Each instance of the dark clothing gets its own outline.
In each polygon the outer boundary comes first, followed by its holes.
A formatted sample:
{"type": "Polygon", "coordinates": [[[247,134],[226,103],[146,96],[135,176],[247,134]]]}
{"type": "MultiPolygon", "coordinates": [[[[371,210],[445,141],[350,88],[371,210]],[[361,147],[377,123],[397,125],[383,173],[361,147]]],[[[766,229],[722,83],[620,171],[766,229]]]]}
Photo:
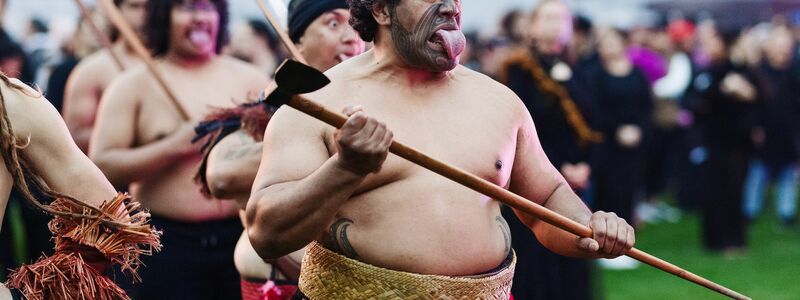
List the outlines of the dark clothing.
{"type": "MultiPolygon", "coordinates": [[[[509,66],[507,75],[508,81],[506,85],[518,95],[522,100],[537,126],[538,136],[542,146],[550,161],[559,169],[565,163],[575,163],[588,161],[588,149],[578,145],[577,133],[569,124],[559,102],[555,97],[541,93],[533,83],[534,79],[530,72],[514,66],[509,66]]],[[[569,80],[561,83],[568,91],[575,103],[581,110],[585,118],[590,120],[587,114],[590,110],[591,100],[590,95],[583,80],[578,72],[573,72],[576,74],[569,80]]],[[[550,74],[550,70],[557,61],[553,59],[541,59],[540,64],[545,69],[545,73],[550,74]]]]}
{"type": "Polygon", "coordinates": [[[710,174],[708,194],[702,206],[702,221],[704,245],[708,250],[722,250],[733,247],[742,247],[746,245],[745,228],[745,219],[742,212],[743,200],[743,187],[747,172],[748,162],[747,152],[733,149],[711,148],[709,153],[708,170],[710,174]]]}
{"type": "Polygon", "coordinates": [[[709,147],[715,147],[733,149],[752,150],[751,131],[755,127],[756,116],[753,112],[756,108],[755,104],[741,101],[723,93],[721,87],[723,79],[730,74],[738,73],[744,77],[756,87],[757,81],[749,70],[735,66],[731,63],[720,63],[699,72],[694,77],[684,103],[695,116],[695,125],[703,130],[705,139],[709,147]]]}
{"type": "MultiPolygon", "coordinates": [[[[43,213],[25,200],[16,190],[12,190],[7,206],[7,211],[3,220],[3,228],[0,232],[0,274],[0,282],[5,280],[9,270],[16,269],[24,264],[31,264],[35,262],[43,255],[53,255],[55,246],[51,240],[52,235],[48,227],[48,222],[52,219],[50,215],[43,213]]],[[[45,199],[45,197],[37,194],[37,199],[45,199]]]]}
{"type": "Polygon", "coordinates": [[[234,265],[233,258],[234,248],[243,229],[240,220],[236,218],[220,221],[211,221],[199,223],[186,223],[167,219],[153,215],[150,224],[163,232],[161,239],[163,247],[162,251],[152,256],[142,256],[142,261],[145,267],[139,269],[142,281],[126,289],[133,300],[156,299],[241,299],[240,277],[234,265]]]}
{"type": "Polygon", "coordinates": [[[757,81],[746,69],[734,66],[730,63],[717,63],[695,75],[685,101],[686,106],[695,114],[695,130],[700,134],[708,156],[704,166],[707,176],[696,176],[697,180],[705,180],[708,185],[708,192],[701,205],[704,243],[709,250],[722,250],[729,248],[745,246],[744,217],[741,210],[743,197],[742,193],[749,157],[752,153],[751,132],[755,124],[753,111],[756,109],[753,103],[744,102],[722,92],[721,85],[724,78],[730,74],[737,73],[748,79],[750,83],[755,85],[757,81]]]}
{"type": "Polygon", "coordinates": [[[14,77],[27,84],[32,84],[35,78],[35,69],[31,61],[20,45],[10,37],[4,29],[0,28],[0,62],[9,59],[16,59],[21,61],[21,70],[0,70],[10,77],[14,77]]]}
{"type": "MultiPolygon", "coordinates": [[[[539,243],[529,228],[516,218],[511,208],[503,207],[502,211],[504,218],[508,221],[512,237],[512,245],[518,257],[512,293],[517,300],[544,299],[592,299],[590,265],[588,261],[564,257],[552,252],[539,243]]],[[[544,94],[537,89],[530,71],[513,65],[508,68],[506,85],[520,97],[531,114],[536,125],[540,142],[551,163],[559,169],[565,163],[588,162],[588,149],[578,145],[577,134],[569,124],[557,98],[544,94]]],[[[590,103],[584,81],[580,81],[578,72],[572,72],[576,75],[565,82],[561,82],[580,109],[586,112],[590,103]]],[[[550,75],[550,70],[557,61],[551,57],[538,60],[546,73],[550,75]]]]}
{"type": "Polygon", "coordinates": [[[60,113],[63,111],[63,99],[68,78],[72,71],[77,65],[79,61],[76,57],[69,56],[60,64],[55,67],[52,72],[48,81],[46,92],[46,97],[60,113]]]}
{"type": "Polygon", "coordinates": [[[775,69],[765,62],[758,71],[762,89],[761,102],[759,113],[758,124],[763,127],[765,135],[764,145],[759,154],[764,162],[770,167],[778,167],[787,165],[798,161],[800,154],[800,146],[797,142],[800,116],[800,94],[797,90],[800,85],[800,67],[793,66],[783,70],[775,69]]]}
{"type": "Polygon", "coordinates": [[[552,252],[541,244],[532,233],[530,229],[515,216],[511,208],[503,206],[501,210],[503,216],[507,221],[511,230],[512,245],[517,255],[517,262],[512,289],[512,294],[516,300],[547,299],[562,299],[566,300],[575,299],[593,299],[591,270],[589,261],[561,256],[552,252]]]}
{"type": "Polygon", "coordinates": [[[635,197],[642,187],[644,151],[641,145],[630,148],[621,145],[617,140],[617,132],[623,125],[634,125],[641,129],[643,136],[647,132],[653,105],[652,94],[648,80],[642,72],[635,68],[626,76],[616,76],[611,74],[601,65],[596,65],[587,75],[595,93],[595,113],[596,129],[601,131],[605,138],[602,143],[594,147],[592,160],[594,201],[592,209],[613,212],[627,220],[632,220],[635,197]]]}

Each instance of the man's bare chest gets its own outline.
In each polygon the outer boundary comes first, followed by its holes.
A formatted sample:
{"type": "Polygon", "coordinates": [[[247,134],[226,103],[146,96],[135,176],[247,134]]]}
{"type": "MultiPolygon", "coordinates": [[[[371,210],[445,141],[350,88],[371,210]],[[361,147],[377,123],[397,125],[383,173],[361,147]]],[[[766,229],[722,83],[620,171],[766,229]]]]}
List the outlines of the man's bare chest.
{"type": "MultiPolygon", "coordinates": [[[[410,107],[403,109],[390,105],[384,106],[367,103],[362,105],[366,114],[386,124],[393,133],[396,141],[411,147],[433,158],[455,166],[497,184],[505,185],[510,174],[516,148],[517,127],[513,121],[491,111],[485,112],[480,107],[460,107],[454,106],[450,109],[430,109],[410,107]]],[[[365,187],[386,184],[418,175],[422,169],[395,155],[389,155],[380,173],[373,176],[365,183],[365,187]]],[[[332,156],[336,151],[334,135],[336,130],[329,128],[326,132],[326,143],[332,156]]]]}
{"type": "MultiPolygon", "coordinates": [[[[238,86],[221,86],[209,82],[192,84],[173,84],[169,86],[175,95],[181,108],[189,114],[193,122],[200,120],[217,108],[231,107],[249,100],[247,99],[248,91],[238,86]]],[[[176,107],[161,88],[156,87],[141,94],[136,113],[137,140],[145,144],[150,141],[157,140],[173,132],[186,121],[181,118],[176,107]]]]}

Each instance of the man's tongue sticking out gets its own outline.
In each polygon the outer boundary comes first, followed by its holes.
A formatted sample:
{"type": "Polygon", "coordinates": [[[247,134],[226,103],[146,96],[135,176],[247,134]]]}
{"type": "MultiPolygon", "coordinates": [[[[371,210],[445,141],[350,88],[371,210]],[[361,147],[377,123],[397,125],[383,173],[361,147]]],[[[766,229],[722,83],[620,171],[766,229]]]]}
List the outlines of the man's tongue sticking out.
{"type": "Polygon", "coordinates": [[[207,30],[199,29],[192,29],[189,33],[189,38],[193,45],[198,48],[204,48],[208,46],[211,42],[211,36],[207,30]]]}
{"type": "Polygon", "coordinates": [[[451,30],[439,29],[435,34],[441,39],[444,50],[447,54],[449,59],[454,59],[462,53],[465,47],[466,43],[466,39],[463,33],[459,30],[451,30]]]}

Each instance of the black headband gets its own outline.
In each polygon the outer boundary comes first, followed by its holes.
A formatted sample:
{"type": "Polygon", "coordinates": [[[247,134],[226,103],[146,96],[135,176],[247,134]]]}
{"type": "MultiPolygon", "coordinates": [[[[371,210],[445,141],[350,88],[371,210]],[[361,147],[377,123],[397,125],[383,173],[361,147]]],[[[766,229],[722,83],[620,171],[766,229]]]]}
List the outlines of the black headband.
{"type": "Polygon", "coordinates": [[[289,29],[289,35],[293,42],[297,43],[304,34],[308,26],[321,15],[332,10],[342,8],[348,9],[349,7],[345,0],[293,0],[289,5],[288,17],[289,29]]]}

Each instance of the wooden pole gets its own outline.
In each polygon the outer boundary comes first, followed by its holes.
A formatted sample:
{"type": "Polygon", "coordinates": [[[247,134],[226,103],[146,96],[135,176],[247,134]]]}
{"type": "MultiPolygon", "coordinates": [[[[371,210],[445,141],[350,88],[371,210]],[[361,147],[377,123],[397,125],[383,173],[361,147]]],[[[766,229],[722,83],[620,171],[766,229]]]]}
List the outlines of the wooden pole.
{"type": "Polygon", "coordinates": [[[125,71],[125,66],[120,58],[114,50],[112,42],[109,39],[100,29],[96,24],[92,18],[91,12],[87,8],[82,2],[81,0],[74,0],[78,7],[84,20],[98,40],[104,49],[108,51],[116,65],[121,71],[125,71]]]}
{"type": "Polygon", "coordinates": [[[184,121],[190,121],[190,117],[186,110],[170,88],[166,83],[159,71],[149,52],[139,39],[134,31],[126,21],[111,0],[98,0],[108,14],[109,18],[119,31],[121,35],[137,54],[145,63],[148,69],[166,94],[168,99],[171,104],[178,112],[184,121]]]}
{"type": "Polygon", "coordinates": [[[300,52],[291,40],[291,39],[286,32],[283,27],[282,27],[266,5],[262,0],[255,0],[259,7],[262,12],[279,36],[279,37],[284,45],[289,51],[293,59],[297,61],[307,65],[307,62],[300,52]]]}

